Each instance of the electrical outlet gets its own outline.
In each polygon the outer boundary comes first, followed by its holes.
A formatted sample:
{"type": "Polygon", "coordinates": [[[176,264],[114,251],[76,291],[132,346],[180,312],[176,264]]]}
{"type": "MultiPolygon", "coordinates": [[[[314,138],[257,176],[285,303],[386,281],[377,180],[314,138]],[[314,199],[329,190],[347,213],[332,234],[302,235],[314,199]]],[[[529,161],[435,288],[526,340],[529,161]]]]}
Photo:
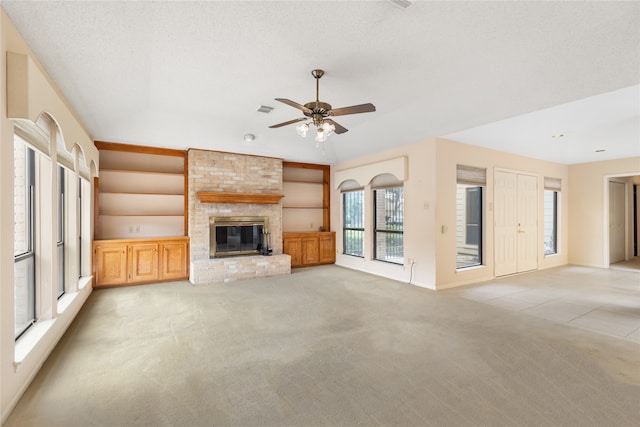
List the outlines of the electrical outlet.
{"type": "Polygon", "coordinates": [[[135,232],[138,233],[140,232],[140,227],[141,227],[140,225],[136,225],[135,228],[135,232]]]}
{"type": "Polygon", "coordinates": [[[129,225],[128,230],[129,233],[133,233],[134,229],[133,225],[129,225]]]}

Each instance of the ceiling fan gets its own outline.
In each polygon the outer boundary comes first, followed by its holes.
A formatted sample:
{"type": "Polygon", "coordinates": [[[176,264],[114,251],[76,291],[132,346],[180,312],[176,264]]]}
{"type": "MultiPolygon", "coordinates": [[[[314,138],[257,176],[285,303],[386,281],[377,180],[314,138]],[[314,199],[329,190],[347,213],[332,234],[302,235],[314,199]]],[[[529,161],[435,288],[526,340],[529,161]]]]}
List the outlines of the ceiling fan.
{"type": "Polygon", "coordinates": [[[331,117],[370,112],[376,111],[375,105],[369,103],[333,109],[331,105],[319,100],[319,81],[325,72],[320,69],[315,69],[311,73],[316,80],[316,100],[302,105],[288,99],[280,98],[274,99],[303,111],[304,117],[291,120],[270,126],[270,128],[277,128],[291,124],[312,119],[307,123],[295,127],[301,136],[305,137],[311,123],[317,128],[317,132],[316,141],[323,142],[332,133],[341,134],[347,132],[348,130],[333,120],[331,117]]]}

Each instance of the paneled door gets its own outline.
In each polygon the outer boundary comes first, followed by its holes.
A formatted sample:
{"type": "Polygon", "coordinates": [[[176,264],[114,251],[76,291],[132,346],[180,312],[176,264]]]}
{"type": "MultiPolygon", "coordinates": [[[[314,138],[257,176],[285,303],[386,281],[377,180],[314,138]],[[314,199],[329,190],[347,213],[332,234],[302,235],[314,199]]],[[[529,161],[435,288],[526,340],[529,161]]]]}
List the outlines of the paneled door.
{"type": "Polygon", "coordinates": [[[610,264],[625,260],[625,184],[620,182],[610,181],[609,184],[609,260],[610,264]]]}
{"type": "Polygon", "coordinates": [[[495,184],[494,189],[494,217],[495,223],[494,227],[495,269],[495,275],[500,276],[517,273],[517,216],[516,212],[517,206],[517,174],[511,173],[496,171],[494,180],[495,184]]]}
{"type": "Polygon", "coordinates": [[[537,209],[538,192],[537,191],[537,177],[529,175],[522,175],[518,174],[517,180],[517,273],[534,270],[538,268],[537,249],[538,236],[537,221],[538,214],[537,209]]]}
{"type": "Polygon", "coordinates": [[[158,267],[158,243],[137,243],[129,245],[129,269],[128,280],[133,282],[144,281],[153,281],[158,280],[159,276],[158,267]]]}
{"type": "Polygon", "coordinates": [[[500,171],[496,171],[494,182],[494,242],[495,276],[501,276],[523,272],[537,269],[537,198],[537,177],[529,175],[500,171]]]}

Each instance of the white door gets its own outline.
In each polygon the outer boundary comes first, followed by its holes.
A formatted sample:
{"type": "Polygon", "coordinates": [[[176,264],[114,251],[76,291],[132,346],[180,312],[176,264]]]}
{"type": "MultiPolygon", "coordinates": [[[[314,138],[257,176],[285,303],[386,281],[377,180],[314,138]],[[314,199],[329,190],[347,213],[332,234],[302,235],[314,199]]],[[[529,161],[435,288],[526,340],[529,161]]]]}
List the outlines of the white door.
{"type": "Polygon", "coordinates": [[[537,227],[537,177],[528,175],[517,175],[517,220],[518,224],[517,233],[517,272],[523,272],[537,269],[537,242],[538,238],[537,227]]]}
{"type": "Polygon", "coordinates": [[[494,181],[494,221],[495,275],[500,276],[517,273],[517,248],[516,244],[517,240],[516,204],[517,188],[517,175],[512,173],[496,171],[494,181]]]}
{"type": "Polygon", "coordinates": [[[625,184],[619,182],[609,181],[609,260],[610,264],[625,260],[625,228],[624,224],[625,220],[625,184]]]}
{"type": "Polygon", "coordinates": [[[494,184],[494,250],[495,276],[501,276],[523,272],[537,269],[537,178],[533,176],[500,171],[496,171],[494,184]]]}

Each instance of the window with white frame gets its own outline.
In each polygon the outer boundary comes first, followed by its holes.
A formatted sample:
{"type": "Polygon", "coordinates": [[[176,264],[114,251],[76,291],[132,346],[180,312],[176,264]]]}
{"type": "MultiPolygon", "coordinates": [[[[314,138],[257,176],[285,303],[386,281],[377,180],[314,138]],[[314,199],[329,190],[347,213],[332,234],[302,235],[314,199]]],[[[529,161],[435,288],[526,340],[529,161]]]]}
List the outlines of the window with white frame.
{"type": "Polygon", "coordinates": [[[82,151],[78,146],[77,151],[77,166],[79,178],[78,185],[78,197],[77,201],[78,207],[78,218],[79,218],[77,231],[78,239],[78,259],[78,269],[80,278],[86,274],[90,274],[90,262],[91,262],[89,249],[91,245],[90,240],[90,227],[91,199],[90,168],[86,161],[82,151]]]}
{"type": "Polygon", "coordinates": [[[67,150],[56,122],[48,116],[42,115],[35,124],[24,121],[14,123],[14,286],[15,338],[17,342],[37,322],[55,317],[57,300],[64,294],[75,291],[79,285],[72,280],[89,271],[89,259],[87,247],[89,236],[91,203],[90,169],[77,149],[67,150]],[[57,147],[57,155],[53,151],[53,147],[57,147]],[[82,262],[87,264],[83,271],[82,262]]]}
{"type": "Polygon", "coordinates": [[[456,269],[482,265],[483,261],[483,214],[484,210],[483,191],[486,181],[486,169],[461,165],[457,165],[456,206],[456,269]]]}
{"type": "Polygon", "coordinates": [[[36,208],[36,183],[35,174],[36,152],[16,136],[14,140],[14,284],[15,338],[17,339],[36,321],[36,278],[35,274],[36,262],[36,240],[35,236],[36,208]]]}
{"type": "Polygon", "coordinates": [[[342,192],[343,204],[343,254],[360,257],[364,257],[364,190],[342,192]]]}
{"type": "Polygon", "coordinates": [[[389,188],[378,188],[373,191],[374,197],[374,258],[377,260],[400,264],[404,263],[403,240],[404,218],[404,191],[403,187],[393,187],[389,188]]]}
{"type": "Polygon", "coordinates": [[[65,168],[58,166],[57,173],[57,240],[56,244],[57,250],[58,279],[57,295],[59,299],[65,292],[65,231],[67,219],[65,205],[65,168]]]}
{"type": "Polygon", "coordinates": [[[83,210],[82,206],[83,198],[83,187],[82,178],[78,178],[78,197],[77,201],[78,217],[78,265],[78,277],[82,277],[82,264],[83,260],[82,256],[83,248],[82,242],[83,236],[83,210]]]}
{"type": "Polygon", "coordinates": [[[561,179],[544,177],[544,182],[544,255],[552,255],[558,253],[558,233],[559,207],[561,184],[561,179]]]}

